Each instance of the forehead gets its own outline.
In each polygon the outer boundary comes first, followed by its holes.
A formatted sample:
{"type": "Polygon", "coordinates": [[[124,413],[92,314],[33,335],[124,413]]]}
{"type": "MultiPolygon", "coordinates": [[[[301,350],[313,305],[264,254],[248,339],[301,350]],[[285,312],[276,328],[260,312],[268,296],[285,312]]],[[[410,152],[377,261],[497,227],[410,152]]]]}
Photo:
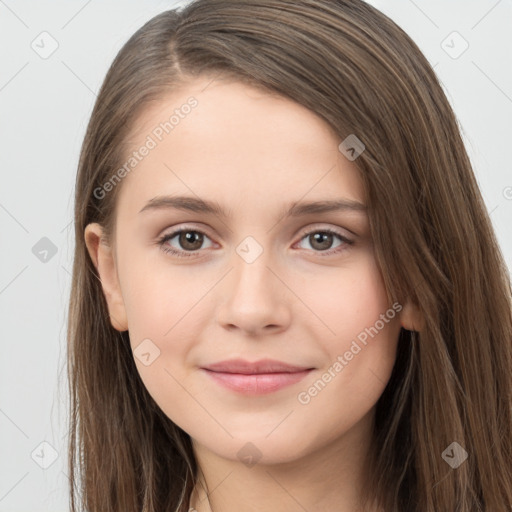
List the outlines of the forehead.
{"type": "Polygon", "coordinates": [[[256,200],[268,208],[304,198],[310,200],[343,198],[364,202],[364,191],[357,166],[343,156],[337,148],[341,140],[324,120],[305,107],[287,98],[255,88],[239,82],[201,78],[193,81],[147,106],[139,116],[127,141],[128,147],[123,164],[134,158],[133,153],[146,146],[145,156],[141,157],[140,152],[133,168],[128,164],[118,200],[120,207],[139,211],[147,201],[158,195],[188,194],[215,200],[231,209],[243,208],[247,211],[253,207],[256,200]]]}

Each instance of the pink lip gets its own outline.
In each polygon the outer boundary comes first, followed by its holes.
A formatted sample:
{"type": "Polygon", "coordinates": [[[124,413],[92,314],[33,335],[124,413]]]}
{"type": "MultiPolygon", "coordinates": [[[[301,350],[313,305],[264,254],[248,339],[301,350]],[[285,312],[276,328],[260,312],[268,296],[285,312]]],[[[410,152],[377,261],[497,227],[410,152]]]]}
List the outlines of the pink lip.
{"type": "Polygon", "coordinates": [[[313,368],[303,367],[291,365],[279,361],[267,359],[258,361],[252,363],[241,359],[233,359],[235,360],[223,361],[200,368],[219,384],[232,390],[245,394],[259,395],[276,391],[284,387],[298,382],[308,375],[313,368]]]}

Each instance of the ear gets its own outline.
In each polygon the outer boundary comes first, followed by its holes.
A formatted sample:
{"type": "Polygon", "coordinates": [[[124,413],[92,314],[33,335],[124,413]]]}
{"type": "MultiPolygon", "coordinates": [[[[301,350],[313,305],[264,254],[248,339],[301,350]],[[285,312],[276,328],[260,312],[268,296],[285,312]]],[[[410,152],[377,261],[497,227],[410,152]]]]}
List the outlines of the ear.
{"type": "Polygon", "coordinates": [[[122,296],[116,267],[114,254],[111,247],[105,243],[102,238],[103,230],[100,224],[96,223],[92,223],[87,225],[84,233],[85,241],[89,254],[99,274],[102,287],[108,306],[111,323],[114,328],[119,331],[124,331],[128,330],[127,316],[122,296]]]}
{"type": "Polygon", "coordinates": [[[401,323],[402,327],[408,330],[413,331],[421,332],[424,328],[425,324],[424,315],[418,306],[408,300],[405,304],[400,314],[401,323]]]}

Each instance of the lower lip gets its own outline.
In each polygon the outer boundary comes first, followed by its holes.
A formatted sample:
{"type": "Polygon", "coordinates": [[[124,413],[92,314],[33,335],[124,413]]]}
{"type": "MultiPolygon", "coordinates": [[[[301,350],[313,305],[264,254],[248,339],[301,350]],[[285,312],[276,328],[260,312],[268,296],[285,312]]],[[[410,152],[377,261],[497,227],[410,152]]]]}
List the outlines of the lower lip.
{"type": "Polygon", "coordinates": [[[216,372],[209,370],[203,369],[211,378],[221,385],[242,394],[258,395],[270,393],[276,391],[300,381],[309,374],[312,370],[306,370],[298,372],[286,373],[252,374],[252,375],[228,373],[216,372]]]}

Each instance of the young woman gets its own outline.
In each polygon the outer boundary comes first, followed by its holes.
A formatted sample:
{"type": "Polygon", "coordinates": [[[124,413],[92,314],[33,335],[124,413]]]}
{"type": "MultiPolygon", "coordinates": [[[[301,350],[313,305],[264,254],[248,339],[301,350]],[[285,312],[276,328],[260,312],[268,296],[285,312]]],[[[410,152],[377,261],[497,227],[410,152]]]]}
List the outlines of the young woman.
{"type": "Polygon", "coordinates": [[[435,75],[417,46],[394,22],[364,2],[355,0],[197,0],[181,11],[166,11],[146,23],[123,47],[110,68],[95,105],[83,145],[76,182],[75,211],[76,244],[69,318],[69,369],[71,392],[70,461],[72,510],[123,512],[197,511],[504,512],[512,509],[512,322],[510,281],[451,108],[435,75]]]}

